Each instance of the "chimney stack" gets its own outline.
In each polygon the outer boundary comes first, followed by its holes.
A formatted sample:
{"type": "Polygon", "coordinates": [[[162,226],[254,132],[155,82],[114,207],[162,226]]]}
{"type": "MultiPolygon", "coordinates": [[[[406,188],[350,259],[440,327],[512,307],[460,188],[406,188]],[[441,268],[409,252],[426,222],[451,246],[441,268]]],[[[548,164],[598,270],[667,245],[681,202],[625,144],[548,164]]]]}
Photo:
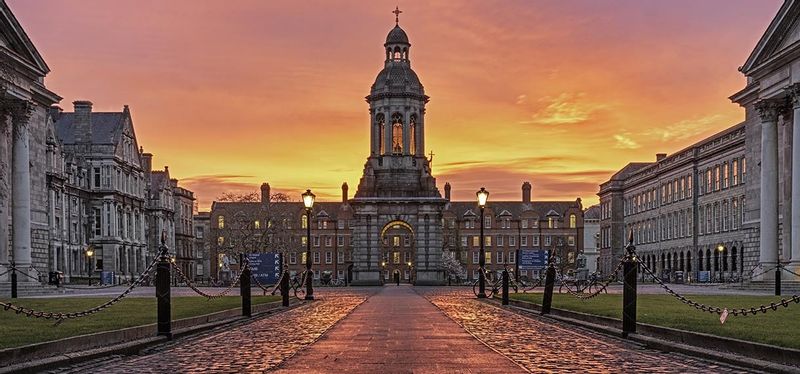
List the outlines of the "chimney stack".
{"type": "Polygon", "coordinates": [[[75,128],[75,139],[76,143],[91,143],[92,138],[91,125],[92,102],[87,100],[78,100],[73,102],[74,110],[74,118],[73,125],[75,128]]]}
{"type": "Polygon", "coordinates": [[[659,162],[663,160],[667,157],[667,154],[665,153],[660,153],[656,154],[656,162],[659,162]]]}
{"type": "Polygon", "coordinates": [[[347,183],[345,181],[342,185],[342,203],[344,203],[346,204],[348,200],[348,193],[349,187],[347,183]]]}
{"type": "Polygon", "coordinates": [[[532,188],[530,183],[526,181],[522,185],[522,202],[525,203],[530,203],[531,201],[531,188],[532,188]]]}
{"type": "Polygon", "coordinates": [[[141,166],[144,172],[149,174],[152,170],[152,161],[153,155],[150,153],[142,153],[141,156],[142,164],[141,166]]]}
{"type": "Polygon", "coordinates": [[[445,194],[445,199],[449,201],[450,201],[451,197],[451,186],[448,181],[444,186],[445,194]]]}
{"type": "Polygon", "coordinates": [[[267,183],[263,183],[260,187],[261,193],[261,202],[264,204],[268,204],[270,200],[271,189],[269,184],[267,183]]]}

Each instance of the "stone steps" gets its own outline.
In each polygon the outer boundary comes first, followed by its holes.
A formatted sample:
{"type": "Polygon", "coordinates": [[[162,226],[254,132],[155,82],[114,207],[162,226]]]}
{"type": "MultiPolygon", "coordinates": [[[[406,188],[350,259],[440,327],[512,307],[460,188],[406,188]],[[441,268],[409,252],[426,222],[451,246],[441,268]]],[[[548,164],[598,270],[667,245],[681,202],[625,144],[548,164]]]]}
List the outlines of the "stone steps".
{"type": "MultiPolygon", "coordinates": [[[[775,288],[775,285],[773,281],[764,282],[760,281],[755,281],[741,285],[738,284],[734,285],[730,285],[724,288],[741,290],[773,292],[775,288]]],[[[800,281],[781,281],[781,293],[784,295],[791,295],[800,294],[800,281]]]]}

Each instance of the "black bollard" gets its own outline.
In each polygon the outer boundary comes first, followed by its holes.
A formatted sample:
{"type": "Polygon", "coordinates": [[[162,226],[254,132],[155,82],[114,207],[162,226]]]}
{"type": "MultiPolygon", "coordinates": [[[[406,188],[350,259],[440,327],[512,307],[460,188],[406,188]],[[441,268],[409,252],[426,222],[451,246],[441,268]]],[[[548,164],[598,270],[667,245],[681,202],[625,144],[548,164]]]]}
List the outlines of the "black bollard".
{"type": "Polygon", "coordinates": [[[157,335],[162,336],[166,336],[168,339],[172,339],[171,326],[171,303],[170,276],[170,264],[167,253],[167,248],[162,241],[161,252],[156,272],[156,287],[157,309],[157,335]]]}
{"type": "Polygon", "coordinates": [[[252,317],[251,283],[251,271],[247,262],[247,258],[245,254],[240,254],[240,264],[242,264],[242,271],[240,283],[240,291],[242,302],[242,316],[247,317],[252,317]]]}
{"type": "Polygon", "coordinates": [[[289,307],[289,274],[287,269],[281,278],[280,283],[280,287],[282,299],[282,303],[283,307],[289,307]]]}
{"type": "Polygon", "coordinates": [[[775,296],[780,296],[781,294],[781,267],[780,264],[777,269],[776,267],[775,278],[775,296]]]}
{"type": "Polygon", "coordinates": [[[633,256],[630,253],[623,266],[624,272],[623,306],[623,329],[622,336],[626,337],[630,334],[636,332],[637,304],[637,276],[638,264],[633,256]]]}
{"type": "Polygon", "coordinates": [[[502,305],[509,305],[509,275],[507,270],[502,271],[502,305]]]}
{"type": "Polygon", "coordinates": [[[552,264],[546,269],[545,286],[541,311],[541,315],[548,314],[551,312],[552,299],[555,280],[555,269],[552,264]]]}
{"type": "Polygon", "coordinates": [[[18,297],[17,284],[17,278],[16,269],[12,263],[11,274],[11,298],[14,299],[18,297]]]}

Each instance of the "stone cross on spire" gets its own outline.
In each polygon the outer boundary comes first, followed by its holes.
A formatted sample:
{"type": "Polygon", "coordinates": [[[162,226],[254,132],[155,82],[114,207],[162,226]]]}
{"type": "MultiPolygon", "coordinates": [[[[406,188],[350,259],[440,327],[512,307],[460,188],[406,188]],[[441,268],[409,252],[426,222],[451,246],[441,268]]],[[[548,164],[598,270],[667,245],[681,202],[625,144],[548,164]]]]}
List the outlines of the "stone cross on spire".
{"type": "Polygon", "coordinates": [[[393,11],[391,12],[394,13],[396,16],[396,25],[399,25],[399,14],[403,12],[399,10],[399,6],[396,6],[396,9],[393,11]]]}

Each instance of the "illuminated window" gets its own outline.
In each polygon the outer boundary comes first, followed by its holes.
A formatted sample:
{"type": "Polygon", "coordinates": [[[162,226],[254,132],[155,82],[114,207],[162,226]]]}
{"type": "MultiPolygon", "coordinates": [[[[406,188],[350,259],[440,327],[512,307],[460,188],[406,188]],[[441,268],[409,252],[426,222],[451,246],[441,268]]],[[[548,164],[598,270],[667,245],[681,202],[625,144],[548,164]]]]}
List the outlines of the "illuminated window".
{"type": "Polygon", "coordinates": [[[400,253],[399,251],[395,251],[394,253],[393,251],[393,263],[395,264],[399,264],[400,262],[401,256],[400,258],[400,253]]]}
{"type": "Polygon", "coordinates": [[[384,114],[380,113],[376,117],[376,125],[377,129],[376,130],[378,133],[379,151],[380,155],[385,153],[385,118],[384,114]]]}
{"type": "Polygon", "coordinates": [[[556,226],[555,222],[555,218],[553,217],[548,217],[548,228],[555,228],[556,226]]]}
{"type": "Polygon", "coordinates": [[[490,247],[492,246],[492,237],[490,236],[485,236],[484,238],[485,242],[485,246],[490,247]]]}
{"type": "Polygon", "coordinates": [[[415,114],[412,114],[410,118],[409,132],[410,144],[410,154],[416,154],[416,138],[415,134],[416,130],[416,124],[417,118],[415,114]]]}
{"type": "Polygon", "coordinates": [[[728,188],[729,186],[729,165],[728,163],[724,163],[722,172],[723,176],[723,188],[728,188]]]}
{"type": "Polygon", "coordinates": [[[301,263],[304,264],[307,262],[307,254],[306,252],[302,252],[301,255],[301,263]]]}
{"type": "Polygon", "coordinates": [[[221,246],[224,244],[224,238],[225,237],[221,236],[219,237],[218,238],[218,245],[221,246]]]}
{"type": "Polygon", "coordinates": [[[569,218],[570,229],[571,228],[576,228],[576,216],[575,214],[571,214],[569,218]]]}
{"type": "Polygon", "coordinates": [[[304,214],[301,218],[301,228],[307,228],[308,222],[308,217],[305,215],[304,214]]]}
{"type": "Polygon", "coordinates": [[[392,152],[395,154],[401,154],[403,151],[403,126],[400,113],[396,113],[392,115],[392,152]]]}
{"type": "Polygon", "coordinates": [[[480,246],[480,237],[478,236],[473,236],[473,247],[477,247],[480,246]]]}
{"type": "Polygon", "coordinates": [[[306,236],[302,236],[301,239],[301,244],[303,245],[307,245],[307,238],[306,236]]]}
{"type": "Polygon", "coordinates": [[[491,252],[487,252],[489,251],[485,252],[485,262],[486,264],[490,264],[492,263],[491,258],[492,260],[491,252]]]}
{"type": "Polygon", "coordinates": [[[575,237],[573,236],[569,236],[568,239],[568,245],[570,246],[574,246],[575,244],[575,237]]]}
{"type": "Polygon", "coordinates": [[[254,225],[255,229],[259,229],[261,228],[260,221],[256,220],[255,222],[254,220],[254,225]]]}
{"type": "Polygon", "coordinates": [[[400,238],[399,236],[395,236],[391,239],[393,240],[393,246],[396,246],[394,247],[400,246],[400,238]]]}
{"type": "Polygon", "coordinates": [[[738,160],[733,160],[732,163],[732,185],[734,186],[738,185],[739,181],[739,165],[738,160]]]}
{"type": "Polygon", "coordinates": [[[219,216],[218,217],[218,227],[219,229],[223,229],[225,225],[224,218],[225,217],[221,215],[219,216]]]}

